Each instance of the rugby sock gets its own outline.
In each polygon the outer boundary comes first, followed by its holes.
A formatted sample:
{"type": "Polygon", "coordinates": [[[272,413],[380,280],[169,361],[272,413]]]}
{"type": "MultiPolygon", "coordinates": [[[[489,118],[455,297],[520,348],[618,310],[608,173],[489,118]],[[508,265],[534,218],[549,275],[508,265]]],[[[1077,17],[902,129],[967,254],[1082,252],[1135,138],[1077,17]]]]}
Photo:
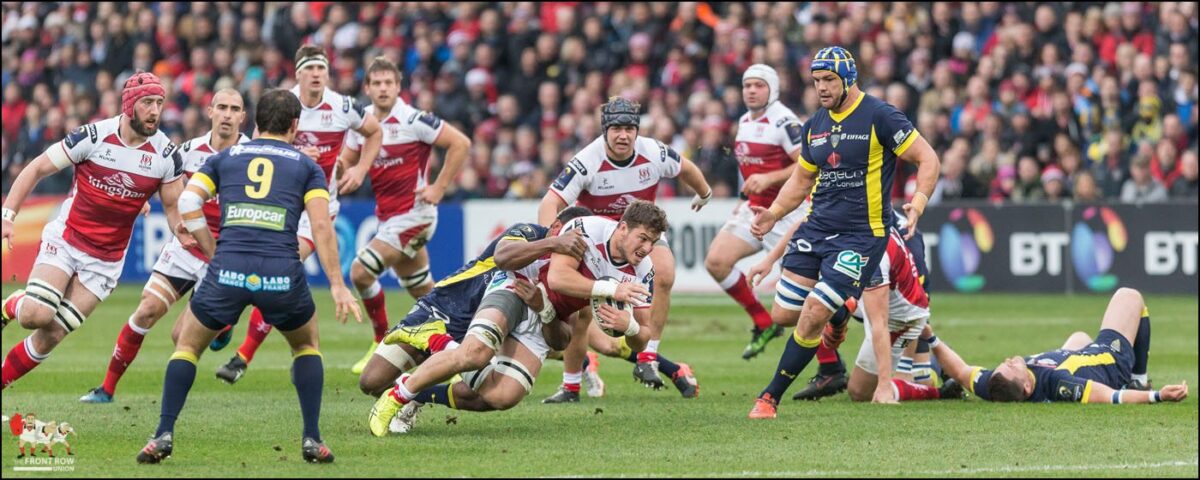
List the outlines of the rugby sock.
{"type": "Polygon", "coordinates": [[[196,363],[199,359],[191,353],[177,351],[171,357],[166,369],[161,404],[160,423],[153,437],[157,437],[167,432],[172,432],[176,421],[183,407],[196,375],[196,363]]]}
{"type": "Polygon", "coordinates": [[[804,370],[816,354],[817,348],[820,343],[820,338],[804,339],[799,336],[799,332],[795,331],[788,339],[774,375],[768,387],[759,395],[770,394],[771,398],[777,401],[794,381],[798,374],[804,370]]]}
{"type": "Polygon", "coordinates": [[[106,393],[113,396],[117,384],[129,366],[136,358],[148,330],[137,326],[131,317],[119,334],[102,387],[106,393]]]}
{"type": "Polygon", "coordinates": [[[893,390],[896,395],[896,399],[900,401],[929,400],[935,400],[941,398],[937,388],[915,383],[900,379],[892,379],[893,390]]]}
{"type": "Polygon", "coordinates": [[[582,371],[578,372],[568,372],[564,370],[562,389],[575,393],[580,392],[580,387],[582,380],[582,371]]]}
{"type": "Polygon", "coordinates": [[[292,372],[292,382],[298,395],[303,422],[303,437],[309,437],[321,441],[319,425],[324,375],[322,357],[316,349],[306,349],[297,353],[293,359],[292,372]]]}
{"type": "Polygon", "coordinates": [[[0,368],[0,389],[4,389],[18,379],[36,367],[49,356],[40,354],[33,348],[31,337],[26,337],[26,339],[14,346],[6,356],[2,368],[0,368]]]}
{"type": "Polygon", "coordinates": [[[844,374],[846,369],[838,350],[839,346],[844,342],[850,316],[848,308],[844,306],[836,311],[823,331],[822,340],[816,352],[819,365],[819,374],[827,376],[834,376],[844,374]]]}
{"type": "Polygon", "coordinates": [[[395,386],[389,392],[393,399],[402,404],[405,404],[412,400],[415,396],[411,391],[409,391],[404,382],[409,376],[403,376],[397,381],[395,386]]]}
{"type": "MultiPolygon", "coordinates": [[[[680,369],[679,365],[661,355],[656,354],[655,359],[659,362],[658,367],[658,371],[672,378],[680,369]]],[[[642,360],[643,356],[645,352],[634,354],[632,353],[626,357],[626,360],[632,363],[636,363],[644,361],[653,361],[651,360],[642,360]]],[[[589,362],[585,359],[584,367],[586,368],[589,362]]]]}
{"type": "Polygon", "coordinates": [[[452,385],[448,384],[440,384],[427,388],[416,394],[413,398],[414,401],[424,404],[434,404],[443,405],[451,408],[455,408],[452,393],[452,385]]]}
{"type": "Polygon", "coordinates": [[[770,327],[772,323],[771,315],[758,300],[742,272],[735,269],[724,280],[720,281],[721,288],[740,305],[751,317],[756,329],[762,331],[770,327]]]}
{"type": "Polygon", "coordinates": [[[818,374],[826,376],[836,376],[846,374],[846,369],[839,351],[834,350],[830,350],[822,343],[817,349],[816,354],[819,363],[818,374]],[[823,351],[832,354],[826,359],[822,359],[823,351]]]}
{"type": "Polygon", "coordinates": [[[1148,354],[1150,346],[1150,336],[1151,332],[1150,319],[1148,308],[1144,308],[1139,323],[1138,329],[1133,346],[1135,360],[1132,370],[1132,374],[1138,379],[1144,382],[1147,380],[1146,376],[1148,369],[1148,354]]]}
{"type": "Polygon", "coordinates": [[[21,304],[26,297],[24,293],[11,297],[3,304],[3,308],[7,317],[12,320],[16,320],[21,304]]]}
{"type": "Polygon", "coordinates": [[[661,340],[649,340],[644,350],[637,354],[637,362],[652,362],[658,359],[657,351],[660,341],[661,340]]]}
{"type": "Polygon", "coordinates": [[[457,345],[449,334],[434,334],[429,338],[428,343],[429,350],[431,354],[437,353],[447,349],[454,342],[456,347],[457,345]]]}
{"type": "Polygon", "coordinates": [[[366,312],[372,324],[376,343],[381,342],[384,337],[388,329],[388,320],[385,303],[385,296],[382,288],[379,282],[375,281],[366,289],[360,292],[366,312]]]}
{"type": "Polygon", "coordinates": [[[237,352],[244,362],[248,364],[252,361],[257,350],[265,338],[272,331],[272,325],[266,324],[259,309],[256,306],[251,312],[249,326],[246,337],[237,352]]]}

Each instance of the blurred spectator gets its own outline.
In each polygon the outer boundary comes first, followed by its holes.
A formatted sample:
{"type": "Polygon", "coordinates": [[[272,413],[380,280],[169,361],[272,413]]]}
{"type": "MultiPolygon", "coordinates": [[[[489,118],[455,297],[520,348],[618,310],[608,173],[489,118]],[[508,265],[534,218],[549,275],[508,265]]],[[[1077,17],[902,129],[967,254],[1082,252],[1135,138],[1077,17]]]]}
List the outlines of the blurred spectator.
{"type": "Polygon", "coordinates": [[[1042,172],[1041,177],[1042,188],[1045,193],[1046,200],[1052,202],[1059,202],[1070,196],[1065,187],[1065,176],[1062,171],[1056,167],[1052,166],[1047,168],[1042,172]]]}
{"type": "Polygon", "coordinates": [[[1120,200],[1127,203],[1136,203],[1159,202],[1167,200],[1168,196],[1166,189],[1154,179],[1150,171],[1150,160],[1144,157],[1138,157],[1131,163],[1130,176],[1122,188],[1120,200]]]}
{"type": "MultiPolygon", "coordinates": [[[[161,76],[169,90],[160,128],[177,143],[202,134],[206,126],[202,112],[214,91],[226,85],[243,92],[250,119],[259,96],[268,88],[294,86],[292,53],[305,42],[324,46],[330,56],[332,88],[366,102],[362,88],[365,60],[382,54],[403,67],[402,97],[470,133],[477,146],[449,198],[535,196],[573,154],[600,134],[596,108],[612,95],[626,95],[644,104],[643,134],[670,144],[702,166],[718,196],[736,196],[740,179],[731,152],[735,118],[742,113],[739,78],[746,65],[763,61],[780,71],[780,99],[804,120],[818,108],[806,67],[813,52],[832,43],[855,53],[862,86],[905,112],[946,163],[937,196],[946,201],[987,196],[994,201],[1039,201],[1045,196],[1079,196],[1076,186],[1091,180],[1102,199],[1118,199],[1130,177],[1130,158],[1141,152],[1149,161],[1149,176],[1172,191],[1188,182],[1188,155],[1197,149],[1197,6],[1193,3],[982,3],[944,4],[824,2],[744,4],[735,2],[626,3],[320,2],[5,2],[3,7],[3,141],[4,189],[21,168],[74,127],[118,114],[120,84],[136,70],[150,70],[161,76]]],[[[916,170],[905,164],[897,168],[892,194],[901,197],[916,170]]],[[[70,182],[49,182],[50,193],[66,193],[70,182]]],[[[662,194],[683,194],[672,180],[664,182],[662,194]]]]}
{"type": "Polygon", "coordinates": [[[1102,200],[1103,198],[1094,178],[1090,172],[1085,170],[1081,172],[1075,179],[1072,190],[1074,202],[1093,203],[1102,200]]]}
{"type": "Polygon", "coordinates": [[[1182,155],[1180,163],[1180,174],[1175,180],[1171,187],[1170,193],[1172,197],[1176,198],[1191,199],[1197,199],[1198,195],[1198,185],[1197,152],[1194,150],[1189,150],[1182,155]]]}

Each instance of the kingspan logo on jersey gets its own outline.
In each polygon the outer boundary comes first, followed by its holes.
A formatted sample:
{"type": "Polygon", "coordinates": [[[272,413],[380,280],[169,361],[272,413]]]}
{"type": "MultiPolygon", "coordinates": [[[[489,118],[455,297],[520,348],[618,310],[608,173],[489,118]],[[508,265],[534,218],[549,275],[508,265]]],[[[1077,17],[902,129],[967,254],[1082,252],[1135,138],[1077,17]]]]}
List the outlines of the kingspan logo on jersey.
{"type": "Polygon", "coordinates": [[[136,186],[136,183],[131,176],[124,172],[117,172],[99,179],[89,175],[88,181],[91,186],[103,191],[110,196],[125,198],[145,198],[147,194],[133,190],[136,186]]]}
{"type": "Polygon", "coordinates": [[[236,272],[223,269],[219,271],[218,284],[245,289],[252,292],[262,291],[273,292],[285,292],[290,290],[290,278],[285,276],[261,276],[255,273],[246,274],[241,272],[236,272]]]}

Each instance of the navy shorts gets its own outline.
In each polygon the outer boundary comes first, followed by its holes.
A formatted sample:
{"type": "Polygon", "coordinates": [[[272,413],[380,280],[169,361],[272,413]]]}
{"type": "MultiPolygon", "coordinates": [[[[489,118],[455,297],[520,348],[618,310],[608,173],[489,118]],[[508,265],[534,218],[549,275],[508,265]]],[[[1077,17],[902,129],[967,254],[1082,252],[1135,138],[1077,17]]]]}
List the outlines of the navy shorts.
{"type": "MultiPolygon", "coordinates": [[[[1097,355],[1110,354],[1114,360],[1113,362],[1097,362],[1084,368],[1090,370],[1086,376],[1115,389],[1123,388],[1130,380],[1135,359],[1131,342],[1116,330],[1108,329],[1103,329],[1091,343],[1078,351],[1082,354],[1097,355]]],[[[1081,375],[1078,370],[1075,375],[1081,375]]]]}
{"type": "Polygon", "coordinates": [[[814,228],[811,223],[804,223],[797,230],[788,244],[781,266],[791,272],[810,279],[817,279],[836,291],[843,301],[849,297],[860,298],[864,285],[874,274],[887,247],[888,236],[876,237],[872,235],[852,234],[834,234],[814,228]]]}
{"type": "MultiPolygon", "coordinates": [[[[928,295],[930,288],[930,281],[928,267],[925,257],[925,244],[922,233],[919,229],[916,234],[911,238],[905,241],[905,245],[912,255],[922,286],[928,295]]],[[[907,229],[899,229],[902,236],[907,234],[907,229]]]]}
{"type": "Polygon", "coordinates": [[[203,280],[202,288],[197,289],[190,302],[191,310],[205,327],[215,330],[236,324],[247,305],[257,307],[262,314],[265,322],[282,331],[294,330],[306,324],[313,317],[315,306],[307,282],[303,264],[296,259],[277,258],[235,254],[225,254],[214,257],[203,280]]]}
{"type": "Polygon", "coordinates": [[[429,302],[430,296],[428,295],[419,299],[401,322],[390,329],[388,333],[402,327],[414,327],[440,319],[446,323],[447,334],[451,336],[455,341],[461,343],[472,320],[472,317],[460,315],[451,315],[429,302]]]}

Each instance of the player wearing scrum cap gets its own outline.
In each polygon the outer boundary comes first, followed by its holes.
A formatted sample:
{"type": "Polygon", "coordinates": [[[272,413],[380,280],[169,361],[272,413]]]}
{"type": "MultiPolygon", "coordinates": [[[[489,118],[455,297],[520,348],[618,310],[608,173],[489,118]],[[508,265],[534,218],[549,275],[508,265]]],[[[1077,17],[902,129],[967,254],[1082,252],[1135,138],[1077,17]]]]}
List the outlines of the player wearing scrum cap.
{"type": "MultiPolygon", "coordinates": [[[[179,150],[158,128],[165,92],[158,78],[151,73],[139,72],[124,83],[121,115],[80,127],[50,147],[19,173],[3,206],[2,236],[11,246],[15,217],[32,189],[44,178],[74,165],[74,186],[58,217],[43,228],[40,250],[25,289],[13,293],[3,303],[3,325],[14,319],[33,333],[10,350],[3,363],[2,382],[4,388],[39,365],[70,332],[76,330],[117,285],[136,218],[154,192],[159,194],[171,226],[181,222],[175,203],[184,187],[182,161],[179,150]]],[[[195,242],[185,234],[184,243],[195,242]]]]}

